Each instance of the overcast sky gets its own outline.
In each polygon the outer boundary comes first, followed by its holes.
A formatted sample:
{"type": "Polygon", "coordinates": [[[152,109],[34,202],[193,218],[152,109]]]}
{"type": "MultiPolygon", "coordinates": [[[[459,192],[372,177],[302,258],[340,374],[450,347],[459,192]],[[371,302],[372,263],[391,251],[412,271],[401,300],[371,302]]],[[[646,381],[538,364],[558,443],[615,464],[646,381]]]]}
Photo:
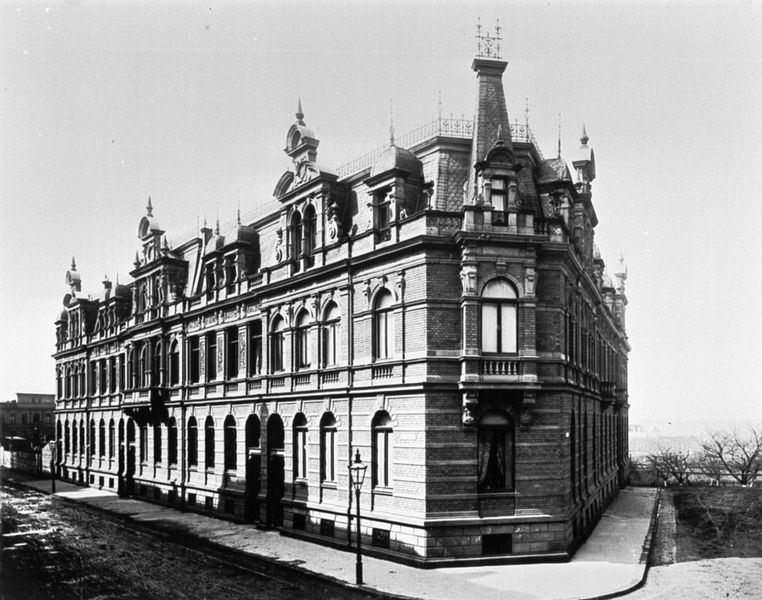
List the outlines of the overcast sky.
{"type": "Polygon", "coordinates": [[[628,266],[631,421],[762,421],[762,309],[762,200],[762,8],[760,2],[383,2],[368,8],[364,2],[62,2],[45,4],[26,2],[0,4],[0,309],[0,400],[21,392],[53,392],[54,321],[65,291],[64,276],[74,255],[86,290],[98,294],[104,274],[126,283],[137,246],[136,230],[150,193],[155,214],[170,237],[194,230],[200,218],[233,220],[238,204],[244,213],[269,197],[289,162],[282,149],[300,95],[307,121],[320,139],[318,162],[334,167],[386,142],[391,102],[398,135],[437,117],[439,96],[444,114],[473,116],[476,86],[472,70],[477,16],[488,27],[499,17],[503,28],[502,56],[510,63],[504,77],[510,118],[523,120],[528,97],[530,123],[546,156],[555,156],[560,112],[562,155],[571,163],[584,122],[598,161],[593,201],[600,221],[595,238],[611,269],[622,251],[628,266]]]}

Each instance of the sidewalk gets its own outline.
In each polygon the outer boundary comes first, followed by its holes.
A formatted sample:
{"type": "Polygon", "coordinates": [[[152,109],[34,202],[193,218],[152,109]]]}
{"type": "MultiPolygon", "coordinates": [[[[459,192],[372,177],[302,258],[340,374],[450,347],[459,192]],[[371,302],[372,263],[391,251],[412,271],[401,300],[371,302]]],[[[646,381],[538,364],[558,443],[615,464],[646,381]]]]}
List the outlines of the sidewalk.
{"type": "MultiPolygon", "coordinates": [[[[365,586],[383,593],[423,599],[456,599],[475,597],[485,600],[564,600],[595,598],[623,592],[638,584],[644,576],[646,565],[641,562],[657,491],[644,488],[629,488],[622,491],[604,514],[594,532],[569,563],[564,563],[420,569],[370,557],[363,556],[365,586]]],[[[286,564],[353,585],[355,574],[355,561],[352,553],[280,535],[275,531],[267,531],[132,499],[121,498],[111,492],[56,481],[56,496],[84,503],[141,523],[159,526],[164,531],[173,530],[187,537],[205,540],[258,557],[286,564]]],[[[1,469],[2,477],[49,494],[51,481],[1,469]]]]}

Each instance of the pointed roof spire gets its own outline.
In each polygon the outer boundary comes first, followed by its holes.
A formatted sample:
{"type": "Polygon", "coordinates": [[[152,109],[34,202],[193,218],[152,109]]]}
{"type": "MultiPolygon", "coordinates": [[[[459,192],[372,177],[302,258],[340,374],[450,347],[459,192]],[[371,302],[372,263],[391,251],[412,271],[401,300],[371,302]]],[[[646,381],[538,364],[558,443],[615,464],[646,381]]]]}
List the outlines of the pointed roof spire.
{"type": "Polygon", "coordinates": [[[582,145],[586,145],[589,140],[589,138],[586,132],[586,128],[584,123],[583,122],[582,134],[580,138],[580,141],[582,145]]]}
{"type": "Polygon", "coordinates": [[[529,126],[529,113],[530,115],[529,100],[527,96],[525,99],[525,125],[528,132],[529,126]]]}
{"type": "Polygon", "coordinates": [[[72,256],[71,269],[72,271],[76,271],[76,264],[74,256],[72,256]]]}
{"type": "Polygon", "coordinates": [[[302,107],[301,99],[302,98],[298,97],[298,105],[296,114],[295,114],[297,121],[300,125],[304,125],[304,120],[303,122],[304,115],[302,107]]]}
{"type": "Polygon", "coordinates": [[[220,234],[220,225],[219,214],[216,219],[215,228],[215,234],[218,235],[220,234]]]}
{"type": "Polygon", "coordinates": [[[560,160],[561,156],[561,121],[562,115],[559,111],[558,118],[558,147],[557,156],[560,160]]]}
{"type": "Polygon", "coordinates": [[[240,226],[241,224],[241,216],[240,201],[240,197],[238,201],[236,220],[237,218],[237,225],[240,226]]]}
{"type": "Polygon", "coordinates": [[[150,195],[149,194],[148,201],[146,208],[146,211],[148,216],[153,216],[152,213],[153,208],[152,207],[152,203],[150,195]]]}

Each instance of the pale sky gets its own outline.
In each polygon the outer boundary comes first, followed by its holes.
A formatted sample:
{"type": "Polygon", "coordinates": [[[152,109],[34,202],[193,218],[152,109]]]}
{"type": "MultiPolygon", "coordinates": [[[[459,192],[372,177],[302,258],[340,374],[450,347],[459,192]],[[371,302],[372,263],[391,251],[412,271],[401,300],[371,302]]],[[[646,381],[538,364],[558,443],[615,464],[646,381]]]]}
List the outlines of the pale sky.
{"type": "Polygon", "coordinates": [[[65,290],[64,275],[75,255],[85,291],[98,294],[104,274],[126,283],[137,244],[136,229],[151,194],[155,214],[170,237],[194,230],[199,218],[230,220],[268,198],[289,162],[282,149],[300,95],[306,120],[321,141],[317,161],[333,168],[387,141],[391,103],[398,135],[437,117],[440,93],[443,113],[472,118],[476,90],[472,64],[476,18],[489,28],[499,16],[503,29],[502,55],[509,63],[504,79],[510,118],[523,120],[528,97],[530,124],[546,156],[555,156],[560,116],[562,155],[571,164],[585,122],[598,166],[592,197],[600,220],[595,238],[612,271],[621,251],[628,265],[631,421],[762,421],[762,383],[757,375],[762,352],[762,244],[760,240],[762,173],[762,4],[758,2],[383,2],[368,8],[365,2],[34,2],[0,3],[0,389],[0,401],[20,392],[54,392],[54,322],[65,290]]]}

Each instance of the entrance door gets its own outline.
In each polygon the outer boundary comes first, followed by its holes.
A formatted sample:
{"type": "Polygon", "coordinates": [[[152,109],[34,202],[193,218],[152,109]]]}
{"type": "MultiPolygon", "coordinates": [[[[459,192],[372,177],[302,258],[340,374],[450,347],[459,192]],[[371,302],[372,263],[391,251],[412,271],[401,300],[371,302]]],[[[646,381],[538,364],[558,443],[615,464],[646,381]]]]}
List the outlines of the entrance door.
{"type": "Polygon", "coordinates": [[[260,441],[260,422],[258,416],[251,414],[246,421],[246,437],[245,441],[246,453],[246,485],[245,508],[245,520],[248,522],[253,522],[259,519],[259,506],[258,495],[260,491],[261,452],[260,441]]]}
{"type": "Polygon", "coordinates": [[[282,420],[279,415],[273,414],[268,418],[267,433],[267,455],[268,459],[267,470],[267,526],[277,527],[283,525],[283,513],[282,500],[284,492],[284,429],[282,420]]]}

